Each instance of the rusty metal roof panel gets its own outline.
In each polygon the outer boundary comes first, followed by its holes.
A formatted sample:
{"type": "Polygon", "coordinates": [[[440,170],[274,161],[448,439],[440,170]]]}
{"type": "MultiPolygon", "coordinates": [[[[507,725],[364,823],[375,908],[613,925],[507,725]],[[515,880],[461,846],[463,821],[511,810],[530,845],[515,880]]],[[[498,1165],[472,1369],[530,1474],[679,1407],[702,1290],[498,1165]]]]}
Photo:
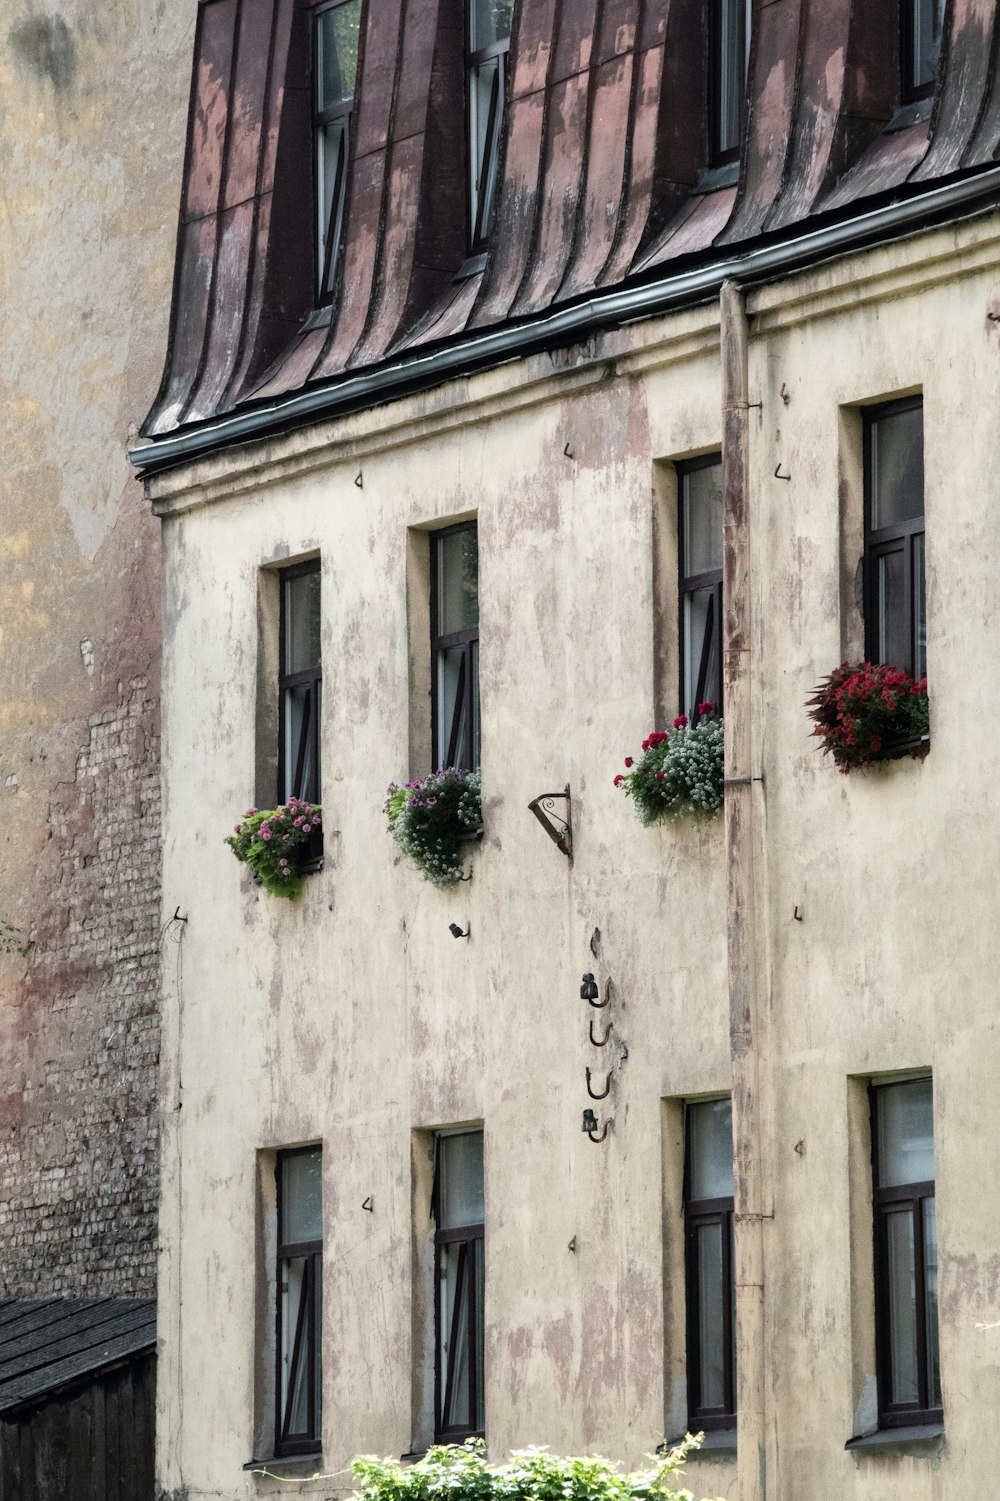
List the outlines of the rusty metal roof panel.
{"type": "Polygon", "coordinates": [[[162,388],[143,431],[158,436],[264,397],[274,399],[432,342],[542,314],[639,276],[669,275],[672,263],[807,227],[814,214],[846,213],[870,200],[995,162],[1000,146],[1000,35],[996,0],[950,0],[933,104],[901,108],[897,8],[859,0],[756,0],[738,190],[709,171],[706,0],[515,0],[493,227],[483,270],[469,276],[466,221],[464,0],[365,0],[339,292],[327,327],[314,327],[311,204],[310,9],[290,0],[205,0],[199,11],[169,350],[162,388]]]}

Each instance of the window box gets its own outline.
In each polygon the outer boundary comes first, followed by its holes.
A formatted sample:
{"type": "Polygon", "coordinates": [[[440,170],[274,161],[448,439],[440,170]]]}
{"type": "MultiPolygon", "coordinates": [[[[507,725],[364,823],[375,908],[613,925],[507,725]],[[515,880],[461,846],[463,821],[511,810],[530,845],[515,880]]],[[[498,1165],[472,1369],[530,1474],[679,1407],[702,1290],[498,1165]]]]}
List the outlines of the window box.
{"type": "Polygon", "coordinates": [[[273,810],[261,810],[251,807],[226,840],[238,860],[248,866],[254,878],[269,895],[293,899],[299,895],[303,875],[320,869],[323,851],[320,806],[293,798],[273,810]]]}
{"type": "Polygon", "coordinates": [[[626,772],[616,774],[612,782],[632,799],[640,822],[646,825],[662,820],[683,817],[710,817],[722,809],[724,801],[724,728],[713,703],[703,702],[695,706],[697,721],[691,725],[684,714],[677,717],[670,732],[652,732],[642,744],[642,754],[637,762],[625,757],[626,772]]]}
{"type": "Polygon", "coordinates": [[[402,853],[421,870],[425,878],[441,888],[452,885],[464,878],[461,846],[482,836],[481,774],[450,768],[432,774],[425,779],[401,785],[389,784],[383,810],[389,819],[389,831],[402,853]]]}
{"type": "Polygon", "coordinates": [[[815,727],[812,733],[823,741],[824,753],[830,753],[843,774],[879,762],[909,756],[921,758],[929,752],[929,710],[926,680],[917,681],[894,667],[862,662],[852,666],[845,661],[817,686],[814,696],[806,703],[815,727]]]}

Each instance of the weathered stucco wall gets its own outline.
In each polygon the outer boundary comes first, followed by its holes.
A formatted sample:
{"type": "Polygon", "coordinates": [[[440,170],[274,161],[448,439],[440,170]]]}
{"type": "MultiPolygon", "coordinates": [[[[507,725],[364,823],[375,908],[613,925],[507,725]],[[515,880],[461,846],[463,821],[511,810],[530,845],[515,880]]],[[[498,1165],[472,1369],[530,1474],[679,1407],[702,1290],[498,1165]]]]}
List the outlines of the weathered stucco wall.
{"type": "Polygon", "coordinates": [[[6,0],[0,16],[0,865],[0,920],[15,925],[28,954],[0,954],[0,1292],[137,1293],[152,1290],[155,1264],[157,1169],[155,1102],[158,1048],[159,808],[159,538],[124,458],[125,445],[157,388],[169,298],[195,8],[185,0],[116,0],[96,7],[78,0],[41,8],[26,0],[6,0]]]}
{"type": "MultiPolygon", "coordinates": [[[[324,1471],[339,1472],[355,1452],[401,1453],[426,1441],[426,1343],[419,1274],[426,1230],[426,1129],[480,1119],[486,1132],[486,1425],[492,1452],[537,1442],[635,1461],[685,1422],[680,1100],[729,1088],[723,828],[642,828],[610,779],[651,726],[673,712],[676,651],[673,461],[720,445],[718,310],[709,306],[225,457],[150,482],[165,527],[165,912],[189,915],[165,988],[159,1477],[170,1494],[248,1496],[285,1488],[241,1473],[271,1421],[260,1401],[271,1333],[258,1154],[306,1140],[324,1143],[324,1471]],[[408,563],[417,530],[473,513],[479,517],[485,841],[471,857],[473,881],[441,894],[394,858],[380,809],[386,780],[419,771],[421,705],[409,702],[408,563]],[[269,901],[244,879],[222,839],[254,793],[258,570],[318,549],[322,559],[326,864],[295,905],[269,901]],[[615,981],[614,1025],[629,1054],[614,1064],[612,1135],[598,1146],[581,1134],[588,1013],[578,985],[587,968],[615,981]],[[569,867],[526,810],[529,800],[571,783],[575,861],[569,867]]],[[[989,718],[999,657],[988,618],[1000,413],[993,408],[1000,337],[990,319],[1000,222],[995,217],[838,262],[751,297],[750,389],[755,731],[765,778],[763,1119],[768,1501],[928,1501],[991,1493],[1000,1455],[992,1414],[1000,1397],[996,1298],[998,1221],[988,1104],[1000,1059],[990,990],[999,955],[990,911],[995,783],[989,718]],[[814,748],[803,700],[858,634],[841,591],[840,515],[857,507],[854,404],[924,390],[932,750],[929,759],[846,780],[814,748]],[[860,1101],[870,1075],[916,1067],[934,1069],[945,1447],[930,1457],[846,1454],[871,1385],[870,1174],[860,1101]]],[[[735,1465],[701,1458],[690,1467],[696,1492],[736,1494],[735,1465]]],[[[344,1477],[302,1489],[317,1496],[350,1487],[344,1477]]]]}

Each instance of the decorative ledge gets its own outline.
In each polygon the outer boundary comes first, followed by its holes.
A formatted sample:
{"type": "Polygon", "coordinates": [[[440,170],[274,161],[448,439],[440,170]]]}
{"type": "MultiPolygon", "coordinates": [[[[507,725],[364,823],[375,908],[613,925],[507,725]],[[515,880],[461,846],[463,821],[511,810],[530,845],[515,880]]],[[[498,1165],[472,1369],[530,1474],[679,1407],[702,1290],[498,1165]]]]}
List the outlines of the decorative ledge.
{"type": "Polygon", "coordinates": [[[937,1453],[943,1448],[945,1440],[943,1424],[938,1423],[878,1430],[868,1435],[854,1436],[846,1442],[845,1449],[852,1452],[891,1457],[912,1455],[917,1456],[937,1453]]]}
{"type": "Polygon", "coordinates": [[[252,1459],[242,1466],[243,1472],[248,1472],[302,1481],[319,1474],[325,1469],[325,1460],[321,1452],[267,1459],[252,1459]]]}

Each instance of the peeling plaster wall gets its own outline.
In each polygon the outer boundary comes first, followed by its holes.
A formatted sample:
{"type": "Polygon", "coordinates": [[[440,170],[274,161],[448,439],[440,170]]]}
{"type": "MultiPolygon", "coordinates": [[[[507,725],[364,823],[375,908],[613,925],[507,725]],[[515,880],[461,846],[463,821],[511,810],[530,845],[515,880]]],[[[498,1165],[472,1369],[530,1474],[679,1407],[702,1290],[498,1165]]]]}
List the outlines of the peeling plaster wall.
{"type": "MultiPolygon", "coordinates": [[[[644,325],[159,478],[149,488],[165,523],[165,910],[190,914],[165,990],[159,1480],[171,1494],[253,1496],[284,1489],[241,1473],[272,1420],[259,1395],[271,1355],[260,1153],[322,1139],[325,1180],[324,1472],[339,1473],[355,1452],[401,1453],[426,1442],[426,1344],[419,1271],[427,1236],[425,1130],[482,1119],[486,1145],[486,1409],[491,1452],[536,1443],[635,1461],[685,1424],[680,1099],[729,1087],[722,825],[641,829],[611,776],[672,706],[677,618],[658,593],[654,552],[675,567],[668,464],[721,442],[717,311],[710,307],[644,325]],[[479,514],[485,840],[471,856],[472,882],[440,893],[395,859],[380,810],[385,781],[416,771],[408,696],[407,535],[473,510],[479,514]],[[318,548],[322,557],[326,865],[295,904],[267,901],[234,864],[221,836],[254,793],[258,569],[318,548]],[[584,969],[614,980],[612,1071],[613,1134],[598,1147],[579,1132],[587,1063],[599,1068],[578,986],[584,969]],[[573,794],[573,866],[544,838],[526,804],[569,781],[573,794]]],[[[1000,958],[991,910],[997,801],[988,707],[1000,699],[1000,642],[988,611],[999,524],[990,498],[1000,442],[999,335],[990,320],[1000,223],[995,217],[840,261],[751,298],[751,487],[756,719],[766,780],[768,886],[760,892],[768,1020],[763,1060],[768,1501],[930,1501],[991,1493],[1000,1460],[997,1307],[998,1216],[990,1109],[1000,1058],[992,983],[1000,958]],[[847,780],[816,752],[802,704],[857,626],[842,616],[839,514],[862,500],[842,493],[847,405],[924,388],[932,753],[847,780]],[[873,1072],[934,1069],[946,1447],[934,1456],[856,1457],[843,1449],[871,1391],[870,1182],[864,1135],[864,1082],[873,1072]]],[[[702,1457],[688,1467],[694,1493],[736,1495],[736,1466],[702,1457]]],[[[316,1497],[350,1489],[343,1478],[300,1488],[316,1497]]]]}
{"type": "Polygon", "coordinates": [[[0,15],[0,920],[15,925],[29,952],[0,954],[0,1294],[148,1294],[154,1285],[157,1179],[155,1103],[158,1050],[159,810],[159,537],[125,461],[125,445],[156,390],[169,300],[195,7],[184,0],[116,0],[96,7],[81,0],[6,0],[0,15]]]}

